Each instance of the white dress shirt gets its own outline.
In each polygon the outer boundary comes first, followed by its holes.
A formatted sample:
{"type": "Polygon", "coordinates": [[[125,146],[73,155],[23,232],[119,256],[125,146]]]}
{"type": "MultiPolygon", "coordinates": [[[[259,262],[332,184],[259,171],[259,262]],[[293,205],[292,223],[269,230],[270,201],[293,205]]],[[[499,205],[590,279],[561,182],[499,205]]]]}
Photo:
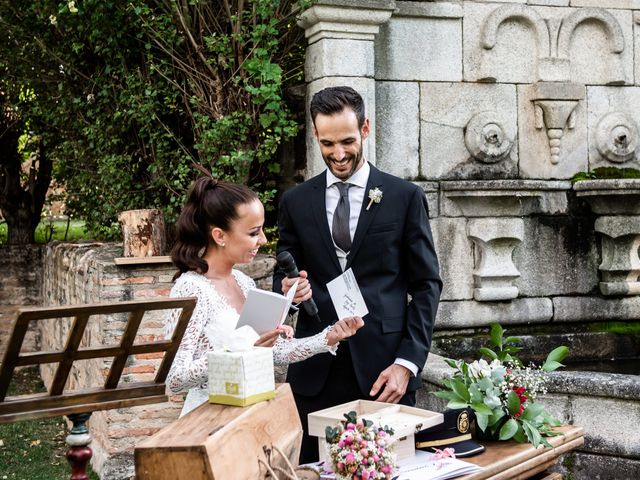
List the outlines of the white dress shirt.
{"type": "MultiPolygon", "coordinates": [[[[345,183],[351,184],[348,193],[350,209],[349,224],[350,235],[353,240],[362,206],[365,196],[366,188],[370,172],[369,162],[365,161],[362,167],[357,170],[345,183]]],[[[339,190],[336,184],[342,182],[328,168],[326,171],[326,215],[330,231],[333,235],[332,229],[334,212],[338,203],[340,196],[339,190]]],[[[408,360],[396,358],[394,363],[401,365],[410,370],[415,377],[419,367],[408,360]]],[[[334,243],[334,247],[341,267],[344,271],[347,261],[347,252],[345,252],[334,243]]]]}

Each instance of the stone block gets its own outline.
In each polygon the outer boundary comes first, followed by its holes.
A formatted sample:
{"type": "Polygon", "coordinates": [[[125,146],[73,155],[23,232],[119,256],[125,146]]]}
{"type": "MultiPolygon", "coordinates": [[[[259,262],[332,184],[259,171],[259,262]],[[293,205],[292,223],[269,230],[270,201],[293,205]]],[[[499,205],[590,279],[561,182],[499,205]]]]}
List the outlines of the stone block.
{"type": "Polygon", "coordinates": [[[516,178],[517,172],[518,148],[514,139],[517,122],[516,90],[514,85],[495,85],[452,83],[425,83],[421,85],[420,100],[420,110],[421,128],[420,137],[421,175],[426,178],[435,179],[472,179],[495,178],[516,178]],[[465,143],[465,130],[472,119],[483,112],[492,112],[488,118],[494,118],[493,123],[502,126],[504,132],[496,134],[511,137],[513,144],[506,158],[490,164],[473,158],[465,143]]]}
{"type": "Polygon", "coordinates": [[[391,20],[380,28],[380,32],[376,39],[376,53],[375,66],[376,78],[380,80],[423,81],[462,81],[462,23],[460,19],[444,18],[405,17],[395,14],[391,20]]]}
{"type": "Polygon", "coordinates": [[[320,0],[303,12],[298,20],[298,25],[305,29],[305,34],[310,44],[324,38],[352,39],[372,41],[379,30],[379,26],[389,19],[395,7],[395,0],[320,0]]]}
{"type": "Polygon", "coordinates": [[[328,87],[344,85],[352,87],[363,97],[365,105],[365,115],[369,118],[371,133],[364,143],[363,147],[364,157],[373,164],[376,165],[376,157],[375,153],[376,149],[376,122],[375,117],[376,107],[375,92],[376,88],[374,79],[359,77],[343,77],[338,76],[322,78],[311,82],[307,85],[306,124],[307,126],[306,131],[307,163],[304,175],[307,180],[325,170],[326,166],[321,156],[319,147],[315,138],[313,125],[309,111],[310,102],[314,94],[323,89],[328,87]]]}
{"type": "Polygon", "coordinates": [[[589,170],[600,167],[640,168],[640,132],[637,120],[637,113],[640,109],[640,87],[608,87],[590,86],[587,90],[588,111],[587,116],[589,135],[589,170]]]}
{"type": "Polygon", "coordinates": [[[570,81],[586,84],[621,84],[633,82],[633,25],[630,11],[615,9],[610,11],[597,8],[578,9],[549,6],[515,4],[502,6],[473,2],[464,2],[463,46],[464,81],[495,81],[503,83],[534,83],[538,81],[570,81]],[[558,38],[558,47],[551,48],[550,38],[558,38]]]}
{"type": "Polygon", "coordinates": [[[566,181],[510,180],[489,180],[485,181],[441,181],[441,206],[442,214],[448,216],[485,217],[502,216],[525,216],[536,214],[556,215],[567,213],[568,209],[567,191],[571,189],[571,183],[566,181]]]}
{"type": "MultiPolygon", "coordinates": [[[[560,137],[560,142],[552,143],[550,134],[552,130],[556,131],[557,124],[553,124],[540,105],[536,106],[541,96],[540,89],[535,85],[518,85],[519,156],[520,176],[524,178],[553,179],[570,179],[576,172],[586,170],[588,165],[587,154],[587,123],[586,106],[584,101],[579,101],[572,105],[574,111],[569,117],[560,137]],[[553,163],[552,148],[560,149],[556,153],[556,159],[557,163],[553,163]]],[[[561,106],[574,101],[563,99],[554,102],[561,106]]],[[[568,93],[575,94],[573,85],[567,84],[568,93]]],[[[559,97],[561,92],[556,92],[559,97]]]]}
{"type": "Polygon", "coordinates": [[[582,426],[585,430],[585,441],[584,450],[595,453],[601,453],[640,458],[640,444],[637,433],[637,422],[630,420],[640,418],[640,401],[621,400],[581,395],[573,397],[571,401],[571,411],[573,424],[582,426]],[[628,419],[629,421],[612,422],[611,418],[620,419],[628,419]]]}
{"type": "Polygon", "coordinates": [[[406,82],[376,82],[376,103],[377,107],[376,118],[376,156],[378,168],[393,175],[407,179],[416,178],[419,173],[419,133],[420,129],[419,112],[420,93],[418,83],[406,82]]]}
{"type": "Polygon", "coordinates": [[[640,297],[634,297],[607,299],[595,297],[578,297],[558,296],[553,298],[554,321],[578,322],[589,321],[603,322],[622,321],[636,321],[640,316],[640,297]]]}
{"type": "Polygon", "coordinates": [[[592,222],[589,218],[557,216],[551,217],[525,218],[524,223],[524,240],[514,251],[513,260],[521,275],[515,282],[522,296],[531,297],[561,295],[588,294],[598,287],[598,254],[592,222]]]}
{"type": "Polygon", "coordinates": [[[492,323],[497,322],[503,325],[535,323],[545,323],[552,319],[553,314],[552,301],[548,298],[520,298],[507,302],[489,302],[461,301],[444,301],[440,302],[436,319],[436,325],[437,329],[487,326],[492,323]]]}
{"type": "Polygon", "coordinates": [[[310,82],[325,77],[337,76],[350,77],[374,77],[374,46],[373,42],[359,40],[324,38],[308,46],[306,51],[305,64],[305,81],[310,82]]]}
{"type": "Polygon", "coordinates": [[[561,456],[560,462],[549,470],[563,474],[563,478],[585,479],[594,480],[629,479],[640,478],[640,460],[614,456],[595,454],[590,454],[579,451],[575,451],[566,456],[561,456]]]}
{"type": "Polygon", "coordinates": [[[470,300],[473,296],[473,278],[472,273],[474,265],[473,246],[467,235],[466,229],[467,221],[463,218],[445,218],[441,217],[430,221],[440,267],[440,272],[443,283],[443,289],[440,300],[470,300]],[[455,255],[450,254],[455,251],[455,255]]]}
{"type": "Polygon", "coordinates": [[[526,2],[530,5],[549,6],[569,6],[569,1],[571,0],[529,0],[526,2]]]}
{"type": "Polygon", "coordinates": [[[612,9],[640,9],[640,0],[571,0],[571,7],[592,7],[612,9]]]}

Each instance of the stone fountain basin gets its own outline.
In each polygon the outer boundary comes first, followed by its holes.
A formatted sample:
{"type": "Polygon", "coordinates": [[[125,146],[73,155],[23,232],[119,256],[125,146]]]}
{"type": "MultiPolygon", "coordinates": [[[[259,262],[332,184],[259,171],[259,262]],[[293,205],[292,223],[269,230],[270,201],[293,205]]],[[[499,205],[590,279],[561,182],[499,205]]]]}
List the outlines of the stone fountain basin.
{"type": "Polygon", "coordinates": [[[600,215],[640,215],[640,179],[602,179],[600,180],[586,180],[576,182],[573,186],[576,196],[582,198],[589,203],[594,213],[600,215]]]}

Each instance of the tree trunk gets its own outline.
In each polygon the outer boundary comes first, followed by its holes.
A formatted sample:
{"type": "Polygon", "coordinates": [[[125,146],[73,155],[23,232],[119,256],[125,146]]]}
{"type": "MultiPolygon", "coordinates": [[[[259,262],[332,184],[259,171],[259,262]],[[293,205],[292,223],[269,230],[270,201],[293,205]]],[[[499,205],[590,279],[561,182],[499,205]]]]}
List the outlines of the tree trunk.
{"type": "Polygon", "coordinates": [[[43,140],[39,142],[38,151],[30,161],[29,171],[23,170],[23,158],[18,149],[20,136],[25,132],[25,125],[10,108],[6,99],[0,90],[0,209],[7,223],[8,229],[8,244],[21,245],[34,242],[35,229],[38,225],[52,176],[52,163],[47,157],[43,140]]]}

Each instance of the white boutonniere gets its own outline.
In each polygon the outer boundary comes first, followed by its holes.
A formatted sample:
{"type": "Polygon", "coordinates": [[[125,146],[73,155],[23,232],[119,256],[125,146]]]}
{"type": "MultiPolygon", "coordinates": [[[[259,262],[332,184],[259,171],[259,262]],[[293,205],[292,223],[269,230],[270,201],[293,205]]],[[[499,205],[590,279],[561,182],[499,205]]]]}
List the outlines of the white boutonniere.
{"type": "Polygon", "coordinates": [[[375,187],[374,189],[370,189],[368,197],[370,200],[366,208],[367,211],[371,207],[372,203],[380,203],[382,199],[383,195],[383,193],[379,188],[375,187]]]}

